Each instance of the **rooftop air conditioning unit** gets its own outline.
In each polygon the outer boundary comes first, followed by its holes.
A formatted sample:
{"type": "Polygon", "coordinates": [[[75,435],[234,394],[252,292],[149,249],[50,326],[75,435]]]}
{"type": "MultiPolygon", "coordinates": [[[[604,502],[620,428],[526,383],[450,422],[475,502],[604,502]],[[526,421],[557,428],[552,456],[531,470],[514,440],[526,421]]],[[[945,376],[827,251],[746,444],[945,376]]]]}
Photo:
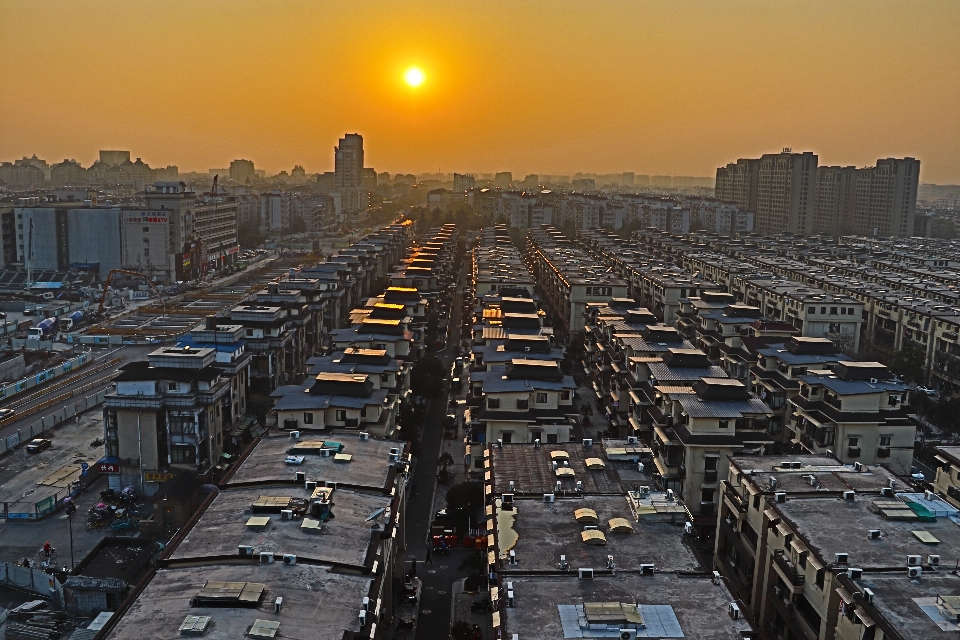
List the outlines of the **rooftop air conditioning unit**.
{"type": "Polygon", "coordinates": [[[874,599],[874,592],[869,588],[864,588],[863,592],[863,596],[867,603],[873,603],[874,599]]]}
{"type": "Polygon", "coordinates": [[[280,511],[281,519],[284,520],[293,520],[293,510],[288,509],[284,509],[280,511]]]}
{"type": "Polygon", "coordinates": [[[541,439],[538,438],[534,440],[534,444],[535,448],[540,448],[541,444],[541,439]]]}
{"type": "Polygon", "coordinates": [[[741,612],[740,608],[736,602],[731,602],[728,606],[728,612],[731,618],[735,620],[739,620],[741,616],[741,612]]]}
{"type": "Polygon", "coordinates": [[[939,566],[940,562],[940,555],[928,555],[928,564],[931,568],[935,568],[939,566]]]}
{"type": "Polygon", "coordinates": [[[507,606],[510,607],[514,607],[515,605],[514,591],[510,590],[508,591],[507,592],[507,606]]]}
{"type": "Polygon", "coordinates": [[[498,448],[502,448],[503,446],[503,440],[501,439],[497,439],[497,446],[498,448]]]}
{"type": "Polygon", "coordinates": [[[647,485],[641,485],[639,488],[639,492],[641,496],[649,496],[650,492],[650,487],[647,485]]]}
{"type": "Polygon", "coordinates": [[[635,436],[627,436],[627,443],[630,444],[635,444],[638,442],[638,438],[635,436]]]}
{"type": "Polygon", "coordinates": [[[854,500],[855,498],[855,491],[849,490],[843,492],[843,499],[846,500],[854,500]]]}
{"type": "Polygon", "coordinates": [[[586,439],[583,439],[583,446],[586,447],[591,447],[593,444],[593,439],[588,438],[584,438],[586,439]]]}
{"type": "Polygon", "coordinates": [[[592,580],[594,576],[594,572],[592,568],[579,568],[578,573],[578,579],[583,580],[592,580]]]}
{"type": "Polygon", "coordinates": [[[719,585],[721,582],[722,577],[719,571],[714,570],[712,573],[712,583],[715,585],[719,585]]]}
{"type": "Polygon", "coordinates": [[[370,438],[370,434],[366,432],[361,432],[359,435],[359,439],[363,441],[369,440],[370,438]]]}
{"type": "Polygon", "coordinates": [[[775,495],[775,501],[778,503],[785,503],[787,495],[786,492],[776,492],[775,495]]]}
{"type": "Polygon", "coordinates": [[[907,555],[907,566],[920,566],[922,559],[920,555],[907,555]]]}
{"type": "Polygon", "coordinates": [[[693,532],[693,526],[691,522],[685,522],[684,525],[684,529],[686,534],[692,534],[693,532]]]}
{"type": "Polygon", "coordinates": [[[584,531],[597,530],[599,526],[595,525],[585,525],[583,529],[584,531]]]}
{"type": "Polygon", "coordinates": [[[811,474],[808,479],[810,485],[812,486],[816,486],[817,482],[817,478],[815,475],[811,474]]]}
{"type": "Polygon", "coordinates": [[[667,489],[666,494],[668,502],[669,501],[673,501],[675,498],[675,493],[673,489],[667,489]]]}
{"type": "Polygon", "coordinates": [[[917,578],[921,577],[922,573],[922,568],[919,566],[908,567],[908,577],[913,578],[917,578]]]}
{"type": "Polygon", "coordinates": [[[655,570],[655,565],[653,564],[641,563],[639,566],[640,573],[643,575],[653,575],[655,570]]]}
{"type": "Polygon", "coordinates": [[[312,481],[305,481],[304,485],[306,490],[310,492],[313,492],[317,487],[318,482],[314,480],[312,481]]]}
{"type": "Polygon", "coordinates": [[[509,564],[514,565],[518,564],[517,563],[516,554],[515,550],[511,550],[509,553],[509,564]]]}
{"type": "Polygon", "coordinates": [[[868,539],[873,540],[879,540],[881,536],[881,530],[877,529],[869,529],[868,532],[868,539]]]}
{"type": "Polygon", "coordinates": [[[858,580],[862,578],[862,574],[863,572],[862,568],[850,568],[847,572],[849,579],[854,580],[858,580]]]}
{"type": "Polygon", "coordinates": [[[292,431],[290,432],[289,433],[289,437],[292,439],[299,439],[300,437],[300,431],[292,431]]]}
{"type": "Polygon", "coordinates": [[[274,609],[275,613],[280,613],[282,609],[283,602],[283,598],[278,596],[275,600],[274,605],[274,609]]]}
{"type": "Polygon", "coordinates": [[[564,554],[560,555],[560,560],[558,564],[558,568],[562,571],[565,571],[569,569],[569,565],[564,554]]]}
{"type": "Polygon", "coordinates": [[[835,553],[835,558],[834,563],[840,565],[844,565],[848,563],[849,558],[849,554],[844,552],[835,553]]]}
{"type": "Polygon", "coordinates": [[[513,504],[514,494],[510,493],[505,493],[502,497],[502,504],[505,506],[509,506],[513,504]]]}
{"type": "Polygon", "coordinates": [[[283,564],[288,565],[295,565],[297,561],[297,556],[294,554],[283,554],[283,564]]]}
{"type": "Polygon", "coordinates": [[[366,625],[367,616],[367,612],[363,610],[362,609],[359,613],[359,623],[362,628],[366,625]]]}
{"type": "Polygon", "coordinates": [[[936,497],[933,491],[926,490],[925,489],[924,494],[924,499],[928,501],[933,501],[936,497]]]}
{"type": "Polygon", "coordinates": [[[556,492],[560,492],[562,489],[562,485],[561,481],[557,480],[556,483],[555,488],[556,486],[556,492]]]}
{"type": "Polygon", "coordinates": [[[512,480],[508,482],[509,491],[512,492],[516,491],[515,490],[515,482],[512,480]]]}
{"type": "Polygon", "coordinates": [[[295,480],[297,483],[301,483],[305,481],[306,477],[306,476],[305,472],[301,471],[299,471],[295,473],[295,480]]]}
{"type": "Polygon", "coordinates": [[[270,552],[260,552],[259,559],[260,563],[274,563],[274,554],[270,552]]]}
{"type": "Polygon", "coordinates": [[[577,482],[576,480],[575,490],[582,493],[583,489],[583,485],[582,481],[578,480],[577,482]]]}
{"type": "Polygon", "coordinates": [[[637,636],[637,629],[629,628],[619,629],[619,634],[618,636],[619,640],[636,640],[637,636]]]}
{"type": "Polygon", "coordinates": [[[890,478],[888,481],[888,487],[892,489],[895,488],[896,482],[897,481],[893,478],[890,478]]]}
{"type": "Polygon", "coordinates": [[[552,464],[552,468],[555,472],[558,469],[559,465],[560,464],[556,461],[553,461],[552,464]]]}
{"type": "Polygon", "coordinates": [[[328,449],[324,448],[319,451],[319,455],[322,457],[330,457],[332,449],[328,449]]]}
{"type": "Polygon", "coordinates": [[[254,548],[248,545],[238,545],[238,553],[240,557],[252,557],[254,548]]]}
{"type": "Polygon", "coordinates": [[[857,472],[862,472],[864,467],[862,463],[860,462],[855,462],[854,465],[854,470],[857,472]]]}
{"type": "Polygon", "coordinates": [[[365,612],[370,610],[370,598],[366,596],[362,598],[362,608],[365,612]]]}
{"type": "Polygon", "coordinates": [[[882,487],[880,493],[881,497],[893,497],[894,493],[892,488],[888,487],[882,487]]]}
{"type": "Polygon", "coordinates": [[[554,503],[555,501],[555,494],[551,493],[547,493],[543,494],[543,502],[546,503],[554,503]]]}

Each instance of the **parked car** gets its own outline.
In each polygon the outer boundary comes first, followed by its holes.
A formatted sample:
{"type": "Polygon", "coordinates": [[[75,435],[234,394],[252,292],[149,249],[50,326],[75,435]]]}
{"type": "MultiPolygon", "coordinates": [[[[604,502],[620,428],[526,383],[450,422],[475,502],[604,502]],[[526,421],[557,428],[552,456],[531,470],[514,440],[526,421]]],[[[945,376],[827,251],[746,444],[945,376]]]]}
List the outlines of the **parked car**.
{"type": "Polygon", "coordinates": [[[0,420],[6,419],[7,418],[15,413],[15,409],[3,408],[5,409],[0,409],[0,420]]]}
{"type": "Polygon", "coordinates": [[[927,395],[927,396],[934,397],[939,395],[939,392],[934,389],[921,385],[917,387],[917,391],[921,392],[927,395]]]}
{"type": "Polygon", "coordinates": [[[51,440],[43,438],[38,438],[33,440],[28,443],[26,449],[28,453],[38,453],[50,447],[52,444],[51,440]]]}

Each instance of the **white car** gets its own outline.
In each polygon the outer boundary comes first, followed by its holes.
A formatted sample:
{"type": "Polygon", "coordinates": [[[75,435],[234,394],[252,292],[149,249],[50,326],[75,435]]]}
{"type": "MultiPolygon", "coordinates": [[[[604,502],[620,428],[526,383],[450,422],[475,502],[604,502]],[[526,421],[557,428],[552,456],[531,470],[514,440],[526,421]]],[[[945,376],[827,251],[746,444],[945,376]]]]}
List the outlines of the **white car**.
{"type": "Polygon", "coordinates": [[[923,473],[917,472],[913,472],[915,473],[911,473],[911,478],[915,480],[921,481],[925,481],[926,479],[923,473]]]}
{"type": "Polygon", "coordinates": [[[931,397],[939,395],[938,391],[934,389],[921,385],[917,387],[917,391],[921,392],[931,397]]]}

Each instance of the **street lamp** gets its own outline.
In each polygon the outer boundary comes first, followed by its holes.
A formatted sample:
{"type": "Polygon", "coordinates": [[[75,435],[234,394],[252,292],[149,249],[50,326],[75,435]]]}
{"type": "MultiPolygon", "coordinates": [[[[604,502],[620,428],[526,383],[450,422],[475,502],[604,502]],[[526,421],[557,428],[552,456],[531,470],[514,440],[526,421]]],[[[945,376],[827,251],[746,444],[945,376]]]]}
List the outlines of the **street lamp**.
{"type": "Polygon", "coordinates": [[[68,517],[70,538],[70,547],[71,555],[70,570],[74,570],[74,544],[72,522],[72,518],[77,509],[71,498],[68,497],[64,499],[64,508],[68,517]]]}

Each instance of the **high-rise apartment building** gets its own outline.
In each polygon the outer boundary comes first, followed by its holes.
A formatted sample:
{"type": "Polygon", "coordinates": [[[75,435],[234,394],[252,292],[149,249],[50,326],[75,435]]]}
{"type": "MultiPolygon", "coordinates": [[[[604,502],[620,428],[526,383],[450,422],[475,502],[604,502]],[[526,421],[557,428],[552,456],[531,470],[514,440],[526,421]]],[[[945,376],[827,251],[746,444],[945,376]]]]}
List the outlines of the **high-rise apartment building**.
{"type": "Polygon", "coordinates": [[[757,192],[756,229],[761,233],[766,234],[786,233],[810,234],[812,230],[816,188],[816,173],[818,158],[813,152],[795,153],[786,148],[781,154],[766,154],[761,157],[758,175],[757,192]]]}
{"type": "Polygon", "coordinates": [[[757,207],[758,182],[760,163],[760,159],[740,159],[735,163],[731,163],[724,167],[718,167],[715,188],[715,196],[723,201],[736,202],[741,208],[756,213],[757,207]]]}
{"type": "Polygon", "coordinates": [[[475,176],[468,174],[460,174],[454,173],[454,191],[460,193],[475,188],[475,176]]]}
{"type": "Polygon", "coordinates": [[[853,233],[868,236],[910,236],[913,232],[919,176],[920,161],[909,157],[901,159],[891,158],[878,160],[876,166],[858,170],[856,175],[855,202],[853,217],[853,233]]]}
{"type": "Polygon", "coordinates": [[[852,166],[843,167],[837,166],[824,166],[817,169],[816,194],[813,223],[813,233],[828,233],[832,235],[843,235],[852,233],[857,175],[858,170],[852,166]]]}
{"type": "Polygon", "coordinates": [[[362,136],[358,134],[346,134],[335,148],[335,189],[341,190],[363,187],[363,179],[364,157],[362,136]]]}
{"type": "Polygon", "coordinates": [[[239,184],[245,184],[249,181],[255,180],[256,176],[254,164],[251,160],[238,159],[231,162],[229,170],[229,178],[239,184]]]}

